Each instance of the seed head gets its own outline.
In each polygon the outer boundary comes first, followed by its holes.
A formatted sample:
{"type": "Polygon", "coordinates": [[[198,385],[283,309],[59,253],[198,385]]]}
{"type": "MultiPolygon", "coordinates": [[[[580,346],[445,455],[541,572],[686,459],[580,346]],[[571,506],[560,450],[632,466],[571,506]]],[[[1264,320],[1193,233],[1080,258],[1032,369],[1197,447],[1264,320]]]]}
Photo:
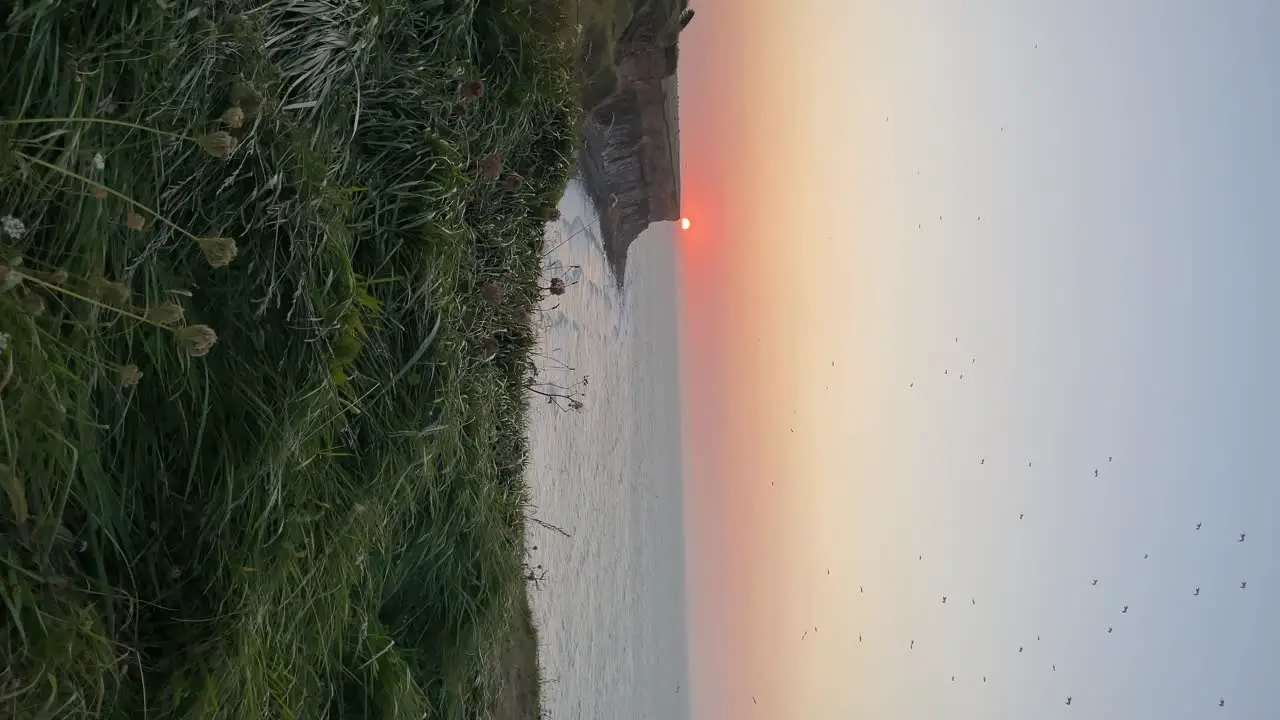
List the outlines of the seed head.
{"type": "Polygon", "coordinates": [[[93,290],[97,300],[109,306],[122,307],[129,304],[131,293],[128,287],[123,284],[103,280],[96,281],[93,290]]]}
{"type": "Polygon", "coordinates": [[[217,342],[217,336],[215,331],[207,325],[193,325],[180,328],[175,333],[181,347],[189,356],[196,357],[206,356],[217,342]]]}
{"type": "Polygon", "coordinates": [[[52,284],[60,285],[66,282],[69,276],[65,269],[59,268],[51,273],[49,280],[52,284]]]}
{"type": "Polygon", "coordinates": [[[195,140],[205,152],[216,158],[223,159],[230,157],[238,147],[238,141],[226,131],[217,131],[200,137],[195,140]]]}
{"type": "Polygon", "coordinates": [[[239,128],[243,125],[245,118],[245,112],[238,106],[233,105],[225,110],[221,116],[221,121],[227,126],[234,129],[239,128]]]}
{"type": "Polygon", "coordinates": [[[166,301],[147,310],[145,317],[148,321],[161,326],[172,326],[176,325],[182,321],[184,317],[184,308],[178,303],[171,301],[166,301]]]}
{"type": "Polygon", "coordinates": [[[232,105],[242,108],[247,115],[254,115],[259,111],[263,103],[264,99],[261,93],[246,83],[242,82],[237,82],[232,88],[230,96],[230,101],[232,105]]]}
{"type": "Polygon", "coordinates": [[[138,385],[143,376],[143,374],[136,364],[129,364],[122,367],[119,372],[119,382],[122,387],[134,387],[138,385]]]}
{"type": "Polygon", "coordinates": [[[496,153],[492,153],[481,158],[477,163],[477,168],[483,178],[490,179],[496,179],[500,174],[503,167],[503,162],[501,156],[496,153]]]}
{"type": "Polygon", "coordinates": [[[233,261],[237,253],[237,246],[234,239],[226,237],[203,237],[198,239],[199,246],[210,266],[216,268],[224,267],[233,261]]]}
{"type": "Polygon", "coordinates": [[[146,225],[146,219],[141,215],[134,211],[130,211],[127,216],[126,221],[128,228],[135,231],[140,231],[144,229],[146,225]]]}
{"type": "Polygon", "coordinates": [[[34,317],[42,316],[48,307],[44,298],[39,292],[29,291],[19,294],[19,301],[22,308],[26,313],[34,317]]]}
{"type": "Polygon", "coordinates": [[[95,185],[92,189],[91,193],[94,198],[99,200],[107,198],[108,193],[105,187],[95,185]]]}
{"type": "Polygon", "coordinates": [[[93,169],[97,171],[103,171],[105,168],[105,158],[100,152],[94,154],[92,157],[91,162],[93,169]]]}
{"type": "Polygon", "coordinates": [[[472,80],[462,85],[461,92],[465,98],[478,99],[483,97],[485,93],[485,86],[483,80],[472,80]]]}
{"type": "Polygon", "coordinates": [[[559,296],[565,293],[566,288],[563,278],[552,278],[549,282],[548,290],[550,294],[559,296]]]}
{"type": "Polygon", "coordinates": [[[481,288],[481,295],[484,300],[491,305],[496,306],[501,305],[504,297],[504,290],[502,285],[495,281],[486,281],[481,288]]]}
{"type": "Polygon", "coordinates": [[[508,175],[504,181],[504,187],[507,192],[516,192],[522,187],[524,180],[521,176],[513,173],[513,174],[508,175]]]}

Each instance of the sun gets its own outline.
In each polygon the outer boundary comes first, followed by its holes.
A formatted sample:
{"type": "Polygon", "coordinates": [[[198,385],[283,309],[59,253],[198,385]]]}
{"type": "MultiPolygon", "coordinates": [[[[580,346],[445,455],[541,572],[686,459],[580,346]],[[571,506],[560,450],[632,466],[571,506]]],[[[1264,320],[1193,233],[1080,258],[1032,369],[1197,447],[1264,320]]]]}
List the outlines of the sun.
{"type": "Polygon", "coordinates": [[[682,217],[679,222],[681,229],[687,231],[691,226],[691,220],[687,217],[682,217]]]}

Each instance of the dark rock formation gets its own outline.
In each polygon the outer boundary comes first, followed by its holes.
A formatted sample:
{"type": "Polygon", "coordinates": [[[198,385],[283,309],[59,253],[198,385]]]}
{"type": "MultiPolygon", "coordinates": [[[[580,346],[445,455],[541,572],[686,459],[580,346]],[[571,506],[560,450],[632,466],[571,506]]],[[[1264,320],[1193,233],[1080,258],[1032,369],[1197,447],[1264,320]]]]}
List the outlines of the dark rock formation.
{"type": "Polygon", "coordinates": [[[647,0],[638,8],[617,46],[616,65],[619,82],[616,91],[589,112],[583,130],[583,147],[579,157],[579,171],[600,219],[600,231],[605,250],[616,280],[621,286],[629,244],[653,221],[673,221],[680,217],[680,175],[677,85],[675,75],[678,59],[678,35],[694,14],[687,7],[687,0],[647,0]]]}

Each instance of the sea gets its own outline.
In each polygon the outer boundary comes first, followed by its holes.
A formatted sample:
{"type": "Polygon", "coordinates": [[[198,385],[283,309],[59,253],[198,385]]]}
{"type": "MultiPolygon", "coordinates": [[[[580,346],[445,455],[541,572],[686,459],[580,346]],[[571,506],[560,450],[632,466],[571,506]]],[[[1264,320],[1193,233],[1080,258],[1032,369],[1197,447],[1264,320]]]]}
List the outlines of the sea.
{"type": "Polygon", "coordinates": [[[536,359],[545,385],[537,389],[553,394],[580,393],[580,410],[559,398],[550,403],[535,394],[530,425],[531,453],[529,471],[534,518],[567,534],[531,522],[528,539],[539,588],[531,592],[540,639],[543,715],[551,719],[682,719],[688,717],[686,604],[678,340],[677,258],[672,224],[652,225],[630,248],[623,288],[619,288],[606,261],[595,215],[581,185],[573,183],[560,203],[561,219],[548,226],[545,278],[563,277],[568,291],[545,300],[539,321],[541,341],[536,359]]]}

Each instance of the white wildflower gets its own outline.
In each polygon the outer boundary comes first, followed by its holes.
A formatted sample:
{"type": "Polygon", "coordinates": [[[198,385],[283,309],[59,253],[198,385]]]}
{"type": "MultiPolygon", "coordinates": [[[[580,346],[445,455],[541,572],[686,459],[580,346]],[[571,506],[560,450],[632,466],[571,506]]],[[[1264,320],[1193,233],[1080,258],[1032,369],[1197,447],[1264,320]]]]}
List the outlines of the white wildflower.
{"type": "Polygon", "coordinates": [[[94,153],[92,160],[92,165],[95,171],[103,171],[105,168],[105,157],[100,153],[94,153]]]}
{"type": "Polygon", "coordinates": [[[0,229],[4,234],[13,239],[18,239],[26,235],[27,229],[22,221],[10,215],[0,218],[0,229]]]}

